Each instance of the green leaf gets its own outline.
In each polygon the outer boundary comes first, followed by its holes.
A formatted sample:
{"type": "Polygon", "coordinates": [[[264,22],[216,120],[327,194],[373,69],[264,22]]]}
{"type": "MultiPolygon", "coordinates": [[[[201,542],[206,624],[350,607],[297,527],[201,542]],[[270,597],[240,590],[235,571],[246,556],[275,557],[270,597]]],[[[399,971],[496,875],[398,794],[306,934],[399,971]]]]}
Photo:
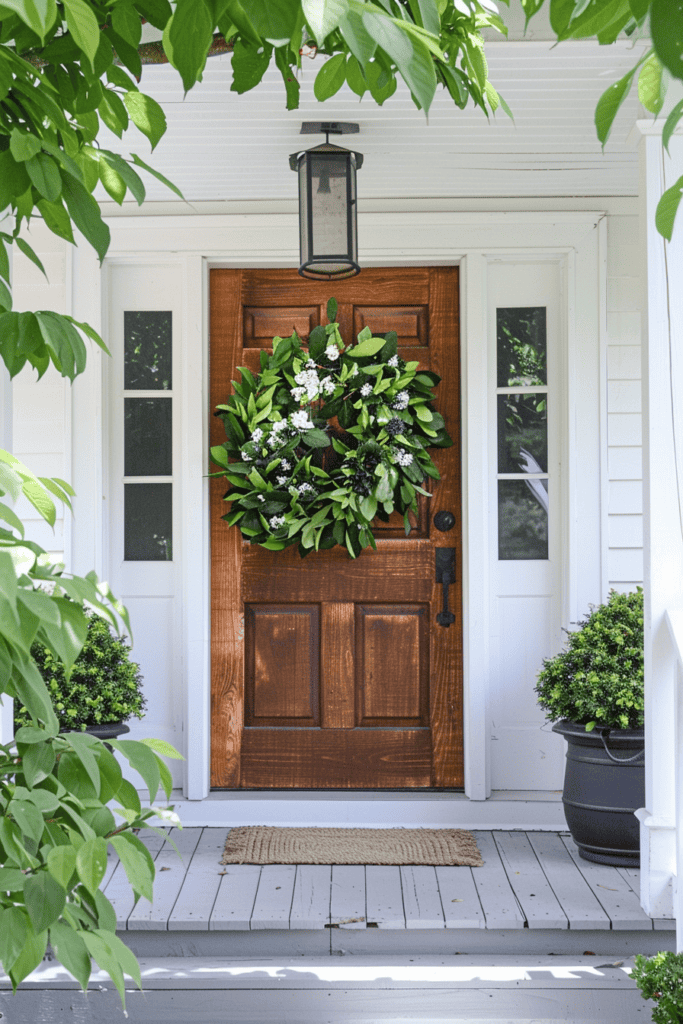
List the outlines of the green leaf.
{"type": "Polygon", "coordinates": [[[363,16],[363,22],[382,48],[396,64],[399,72],[424,111],[428,111],[434,96],[437,82],[433,58],[425,42],[410,33],[403,26],[407,23],[398,24],[383,15],[366,12],[363,16]]]}
{"type": "Polygon", "coordinates": [[[47,278],[46,272],[42,262],[30,245],[22,237],[18,236],[13,240],[20,250],[43,274],[47,278]]]}
{"type": "Polygon", "coordinates": [[[100,31],[97,19],[91,6],[83,0],[63,0],[68,29],[74,41],[79,48],[87,57],[92,65],[100,43],[100,31]]]}
{"type": "Polygon", "coordinates": [[[22,756],[22,769],[27,786],[32,787],[46,778],[51,773],[55,763],[56,756],[52,745],[48,743],[31,744],[22,756]]]}
{"type": "MultiPolygon", "coordinates": [[[[61,625],[56,627],[44,621],[42,627],[46,640],[63,663],[67,671],[70,671],[82,649],[87,633],[88,620],[82,609],[72,601],[68,601],[64,598],[52,598],[53,602],[58,606],[61,619],[61,625]]],[[[99,790],[99,773],[95,769],[96,782],[93,780],[97,793],[99,790]]],[[[77,750],[77,754],[83,763],[89,775],[91,774],[81,756],[81,751],[77,750]]]]}
{"type": "Polygon", "coordinates": [[[63,922],[57,921],[51,925],[49,935],[51,945],[57,958],[62,964],[76,979],[85,992],[91,972],[91,961],[90,956],[81,936],[72,928],[63,922]]]}
{"type": "Polygon", "coordinates": [[[663,82],[663,67],[656,54],[653,53],[641,68],[638,80],[638,94],[640,102],[647,110],[656,115],[660,112],[664,102],[666,88],[663,82]]]}
{"type": "Polygon", "coordinates": [[[353,92],[362,97],[368,89],[368,86],[358,61],[352,53],[348,59],[346,65],[346,79],[349,86],[353,92]]]}
{"type": "Polygon", "coordinates": [[[233,81],[231,85],[231,90],[240,94],[250,90],[260,83],[269,65],[272,52],[271,46],[259,47],[247,44],[238,39],[235,43],[232,58],[233,81]]]}
{"type": "Polygon", "coordinates": [[[55,234],[63,238],[72,244],[75,244],[70,218],[61,201],[52,203],[44,199],[38,201],[37,206],[48,228],[55,234]]]}
{"type": "Polygon", "coordinates": [[[385,339],[381,338],[366,338],[357,345],[347,350],[345,354],[352,358],[357,359],[374,356],[384,347],[385,339]]]}
{"type": "Polygon", "coordinates": [[[34,931],[38,934],[42,932],[58,919],[66,903],[66,890],[46,871],[40,871],[27,878],[24,887],[24,899],[34,931]]]}
{"type": "Polygon", "coordinates": [[[153,151],[156,146],[166,131],[167,125],[165,114],[159,104],[152,98],[138,91],[129,91],[124,94],[124,101],[131,119],[136,126],[149,140],[153,151]]]}
{"type": "MultiPolygon", "coordinates": [[[[0,868],[0,891],[4,892],[22,892],[27,876],[20,869],[4,869],[0,868]]],[[[0,922],[2,919],[0,912],[0,922]]]]}
{"type": "Polygon", "coordinates": [[[15,128],[11,130],[10,139],[10,152],[16,162],[24,162],[30,159],[41,151],[41,140],[33,135],[15,128]]]}
{"type": "Polygon", "coordinates": [[[680,0],[652,0],[650,11],[650,33],[656,53],[660,61],[672,74],[676,78],[681,79],[683,72],[683,19],[681,15],[680,0]]]}
{"type": "Polygon", "coordinates": [[[32,802],[24,800],[18,800],[14,799],[8,805],[8,812],[14,819],[22,834],[38,842],[41,840],[44,828],[44,820],[42,815],[32,802]]]}
{"type": "Polygon", "coordinates": [[[307,431],[302,434],[302,441],[308,446],[314,448],[325,448],[330,446],[330,438],[323,430],[316,428],[307,431]]]}
{"type": "Polygon", "coordinates": [[[346,80],[345,64],[346,58],[346,53],[338,53],[326,61],[319,70],[314,83],[314,94],[317,100],[321,102],[331,97],[339,90],[346,80]]]}
{"type": "MultiPolygon", "coordinates": [[[[70,732],[66,734],[66,738],[83,766],[97,794],[99,795],[101,783],[99,767],[93,748],[95,744],[93,738],[82,732],[70,732]]],[[[74,636],[74,647],[78,646],[81,633],[74,636]]],[[[87,634],[87,619],[84,615],[86,623],[86,636],[87,634]]],[[[66,606],[70,608],[70,603],[65,602],[66,606]]],[[[66,666],[69,663],[65,661],[66,666]]]]}
{"type": "Polygon", "coordinates": [[[300,85],[295,73],[295,69],[288,61],[287,52],[284,47],[280,47],[275,50],[275,61],[277,66],[281,73],[285,87],[287,100],[287,110],[297,109],[299,104],[300,85]]]}
{"type": "Polygon", "coordinates": [[[115,32],[129,43],[133,48],[139,48],[142,31],[142,25],[140,16],[131,3],[118,2],[112,11],[112,26],[115,32]]]}
{"type": "Polygon", "coordinates": [[[196,0],[177,0],[176,6],[168,33],[173,55],[172,63],[180,73],[186,93],[198,81],[204,68],[213,36],[213,21],[205,4],[196,0]]]}
{"type": "Polygon", "coordinates": [[[120,205],[123,203],[127,189],[122,177],[101,157],[99,164],[99,175],[103,186],[111,198],[120,205]]]}
{"type": "Polygon", "coordinates": [[[140,12],[147,21],[159,30],[163,30],[172,14],[172,8],[167,0],[136,0],[135,5],[140,12]]]}
{"type": "Polygon", "coordinates": [[[94,896],[104,876],[107,865],[107,841],[101,836],[86,842],[78,849],[76,857],[76,868],[80,881],[90,893],[94,896]]]}
{"type": "Polygon", "coordinates": [[[133,161],[136,165],[141,167],[154,176],[182,199],[184,200],[184,197],[180,190],[168,179],[162,174],[151,167],[136,154],[131,154],[133,161]]]}
{"type": "Polygon", "coordinates": [[[43,40],[48,31],[53,25],[57,15],[57,10],[55,0],[2,0],[2,6],[13,12],[34,32],[43,40]]]}
{"type": "Polygon", "coordinates": [[[146,898],[151,904],[153,897],[154,864],[149,852],[139,839],[131,834],[125,832],[118,835],[112,836],[109,841],[118,855],[124,868],[127,877],[135,893],[146,898]]]}
{"type": "Polygon", "coordinates": [[[128,740],[111,740],[110,745],[119,751],[128,761],[131,767],[141,775],[149,791],[150,801],[153,802],[157,794],[160,781],[158,762],[153,753],[149,748],[139,742],[128,740]]]}
{"type": "Polygon", "coordinates": [[[26,169],[32,183],[41,195],[50,202],[54,202],[60,195],[62,188],[61,180],[57,164],[48,154],[40,152],[26,162],[26,169]]]}
{"type": "Polygon", "coordinates": [[[601,96],[595,111],[595,123],[598,137],[604,148],[610,133],[614,120],[619,109],[632,84],[633,77],[637,69],[637,65],[616,82],[611,85],[601,96]]]}
{"type": "Polygon", "coordinates": [[[62,170],[63,197],[72,220],[96,251],[101,264],[108,249],[110,242],[110,229],[103,221],[98,204],[81,183],[62,170]]]}
{"type": "Polygon", "coordinates": [[[340,19],[339,28],[345,43],[364,71],[375,53],[377,48],[377,42],[364,26],[361,16],[350,11],[347,16],[340,19]]]}
{"type": "Polygon", "coordinates": [[[291,3],[291,0],[248,0],[246,7],[249,13],[249,17],[257,33],[268,42],[275,46],[281,46],[289,43],[296,25],[298,4],[291,3]]]}
{"type": "Polygon", "coordinates": [[[683,116],[683,98],[673,108],[667,118],[662,133],[662,143],[667,152],[670,140],[678,124],[683,116]]]}
{"type": "Polygon", "coordinates": [[[438,38],[441,32],[441,23],[439,13],[439,9],[435,0],[411,0],[410,6],[416,21],[429,32],[438,38]]]}
{"type": "Polygon", "coordinates": [[[28,916],[23,910],[16,906],[0,910],[0,959],[6,974],[10,971],[20,954],[26,940],[28,929],[28,916]]]}
{"type": "Polygon", "coordinates": [[[301,4],[305,19],[319,46],[322,46],[328,34],[338,27],[340,21],[348,12],[348,0],[303,0],[301,4]]]}
{"type": "Polygon", "coordinates": [[[76,870],[76,851],[73,846],[69,845],[54,846],[48,853],[47,858],[47,868],[50,874],[60,886],[67,890],[75,870],[76,870]]]}
{"type": "Polygon", "coordinates": [[[326,313],[329,323],[332,323],[336,321],[338,309],[338,304],[336,298],[330,298],[327,303],[326,309],[326,313]]]}
{"type": "Polygon", "coordinates": [[[168,742],[155,738],[143,738],[140,742],[149,747],[156,753],[162,756],[170,758],[184,760],[183,755],[174,747],[168,742]]]}
{"type": "Polygon", "coordinates": [[[660,234],[670,242],[672,237],[675,218],[683,195],[683,176],[681,176],[676,183],[664,192],[658,203],[655,218],[656,227],[660,234]]]}

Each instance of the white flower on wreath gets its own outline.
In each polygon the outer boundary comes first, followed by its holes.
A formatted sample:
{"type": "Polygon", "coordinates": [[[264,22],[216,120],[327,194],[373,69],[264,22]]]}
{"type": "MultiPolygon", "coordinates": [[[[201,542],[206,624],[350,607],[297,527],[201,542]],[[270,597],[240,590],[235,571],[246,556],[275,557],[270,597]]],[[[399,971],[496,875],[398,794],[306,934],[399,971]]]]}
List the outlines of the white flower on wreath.
{"type": "Polygon", "coordinates": [[[316,368],[316,364],[314,360],[310,358],[306,361],[305,368],[308,369],[314,369],[316,368]]]}
{"type": "Polygon", "coordinates": [[[362,397],[367,397],[371,394],[373,390],[373,386],[370,382],[366,382],[360,389],[360,393],[362,397]]]}
{"type": "Polygon", "coordinates": [[[393,409],[401,411],[407,408],[409,401],[409,392],[406,390],[401,390],[396,396],[392,405],[393,409]]]}
{"type": "Polygon", "coordinates": [[[288,477],[281,475],[276,478],[278,485],[283,486],[287,484],[287,478],[288,477]]]}
{"type": "MultiPolygon", "coordinates": [[[[309,401],[314,399],[318,393],[320,384],[318,376],[315,369],[308,369],[302,371],[295,375],[294,379],[296,384],[300,386],[297,391],[303,390],[308,395],[309,401]]],[[[301,397],[295,400],[301,401],[301,397]]]]}
{"type": "Polygon", "coordinates": [[[291,465],[289,461],[285,459],[282,459],[280,464],[281,468],[285,470],[289,470],[291,469],[291,465]]]}
{"type": "Polygon", "coordinates": [[[314,489],[310,483],[303,481],[297,488],[298,493],[299,495],[310,492],[314,492],[314,489]]]}
{"type": "Polygon", "coordinates": [[[296,387],[290,390],[290,392],[295,401],[301,403],[307,394],[307,389],[302,386],[300,387],[296,387]]]}
{"type": "Polygon", "coordinates": [[[359,369],[357,364],[354,363],[353,369],[351,373],[349,375],[349,379],[353,378],[359,373],[359,369]]]}
{"type": "Polygon", "coordinates": [[[411,465],[413,461],[413,455],[404,449],[394,449],[392,452],[392,460],[394,463],[404,467],[411,465]]]}
{"type": "Polygon", "coordinates": [[[253,460],[252,456],[245,451],[241,451],[241,457],[243,461],[248,462],[253,460]]]}
{"type": "Polygon", "coordinates": [[[272,516],[269,521],[270,528],[274,530],[278,529],[284,525],[285,521],[285,516],[272,516]]]}
{"type": "Polygon", "coordinates": [[[291,414],[291,425],[296,429],[300,431],[311,429],[313,428],[313,424],[305,410],[299,410],[299,411],[291,414]]]}
{"type": "Polygon", "coordinates": [[[257,500],[261,502],[265,502],[265,498],[264,495],[260,494],[257,495],[257,500]]]}
{"type": "Polygon", "coordinates": [[[335,344],[331,344],[326,347],[325,354],[326,358],[331,361],[336,361],[339,357],[339,349],[335,344]]]}
{"type": "Polygon", "coordinates": [[[263,436],[263,430],[258,427],[253,431],[251,439],[253,443],[258,444],[261,440],[263,436]]]}
{"type": "Polygon", "coordinates": [[[388,361],[388,366],[392,367],[393,368],[398,368],[398,355],[393,355],[388,361]]]}
{"type": "Polygon", "coordinates": [[[332,377],[328,377],[323,379],[321,383],[321,387],[323,392],[328,395],[334,392],[336,385],[335,381],[332,377]]]}

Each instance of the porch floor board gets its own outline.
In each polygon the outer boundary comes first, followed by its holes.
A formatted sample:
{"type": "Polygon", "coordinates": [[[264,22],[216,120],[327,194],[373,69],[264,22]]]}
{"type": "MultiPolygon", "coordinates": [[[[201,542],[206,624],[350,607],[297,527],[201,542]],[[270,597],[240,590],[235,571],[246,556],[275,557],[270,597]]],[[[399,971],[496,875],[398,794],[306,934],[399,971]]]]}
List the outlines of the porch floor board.
{"type": "Polygon", "coordinates": [[[581,859],[569,832],[473,831],[484,861],[484,867],[277,865],[220,865],[227,828],[200,827],[170,832],[183,857],[181,861],[171,845],[150,834],[145,840],[156,863],[155,900],[151,908],[143,899],[134,908],[121,863],[110,866],[105,891],[115,907],[120,935],[141,955],[158,955],[166,946],[169,955],[216,952],[244,948],[243,956],[259,950],[314,952],[397,953],[405,947],[421,953],[445,952],[457,943],[461,953],[500,949],[524,951],[546,941],[560,952],[588,946],[600,954],[607,949],[644,952],[675,947],[675,919],[652,919],[640,908],[639,870],[600,865],[581,859]]]}

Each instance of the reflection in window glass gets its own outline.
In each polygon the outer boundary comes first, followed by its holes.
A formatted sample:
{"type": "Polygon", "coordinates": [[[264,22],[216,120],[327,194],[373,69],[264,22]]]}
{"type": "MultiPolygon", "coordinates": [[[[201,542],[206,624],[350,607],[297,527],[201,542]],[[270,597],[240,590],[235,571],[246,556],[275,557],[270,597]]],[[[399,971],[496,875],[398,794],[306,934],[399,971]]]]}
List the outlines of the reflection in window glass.
{"type": "Polygon", "coordinates": [[[503,560],[517,560],[548,559],[548,480],[498,480],[498,525],[499,547],[498,559],[503,560]]]}
{"type": "Polygon", "coordinates": [[[532,473],[547,472],[548,465],[547,454],[547,397],[545,393],[527,393],[498,395],[498,473],[532,473]]]}
{"type": "Polygon", "coordinates": [[[133,483],[124,485],[124,560],[129,561],[168,561],[172,559],[172,483],[133,483]]]}
{"type": "Polygon", "coordinates": [[[546,307],[507,307],[497,309],[497,387],[544,386],[547,382],[546,359],[546,307]]]}
{"type": "Polygon", "coordinates": [[[172,390],[172,311],[124,311],[124,390],[172,390]]]}
{"type": "Polygon", "coordinates": [[[170,476],[172,472],[172,400],[169,396],[162,398],[124,398],[124,476],[170,476]]]}

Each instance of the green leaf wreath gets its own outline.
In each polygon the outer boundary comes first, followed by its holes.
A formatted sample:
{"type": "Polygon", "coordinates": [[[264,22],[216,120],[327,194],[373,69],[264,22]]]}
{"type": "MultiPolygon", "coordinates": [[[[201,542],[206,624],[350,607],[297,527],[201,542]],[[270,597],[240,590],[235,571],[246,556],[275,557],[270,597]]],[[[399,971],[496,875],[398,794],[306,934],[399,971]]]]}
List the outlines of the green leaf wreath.
{"type": "Polygon", "coordinates": [[[376,547],[371,524],[376,517],[385,522],[395,510],[403,516],[406,534],[411,530],[409,512],[417,513],[417,494],[430,495],[422,485],[428,477],[439,479],[439,473],[426,449],[453,445],[442,416],[433,408],[433,389],[441,379],[436,373],[418,370],[418,362],[406,362],[398,356],[396,331],[376,338],[367,326],[359,333],[356,346],[345,348],[336,319],[337,303],[331,298],[327,308],[329,323],[312,330],[307,351],[295,331],[290,338],[273,338],[273,355],[261,351],[261,372],[256,375],[240,366],[241,382],[232,382],[235,393],[214,412],[224,422],[227,441],[211,448],[211,457],[221,470],[211,476],[224,476],[232,486],[225,496],[232,509],[222,517],[231,525],[238,525],[244,537],[272,551],[296,544],[302,558],[311,551],[344,545],[354,559],[368,546],[376,547]]]}

